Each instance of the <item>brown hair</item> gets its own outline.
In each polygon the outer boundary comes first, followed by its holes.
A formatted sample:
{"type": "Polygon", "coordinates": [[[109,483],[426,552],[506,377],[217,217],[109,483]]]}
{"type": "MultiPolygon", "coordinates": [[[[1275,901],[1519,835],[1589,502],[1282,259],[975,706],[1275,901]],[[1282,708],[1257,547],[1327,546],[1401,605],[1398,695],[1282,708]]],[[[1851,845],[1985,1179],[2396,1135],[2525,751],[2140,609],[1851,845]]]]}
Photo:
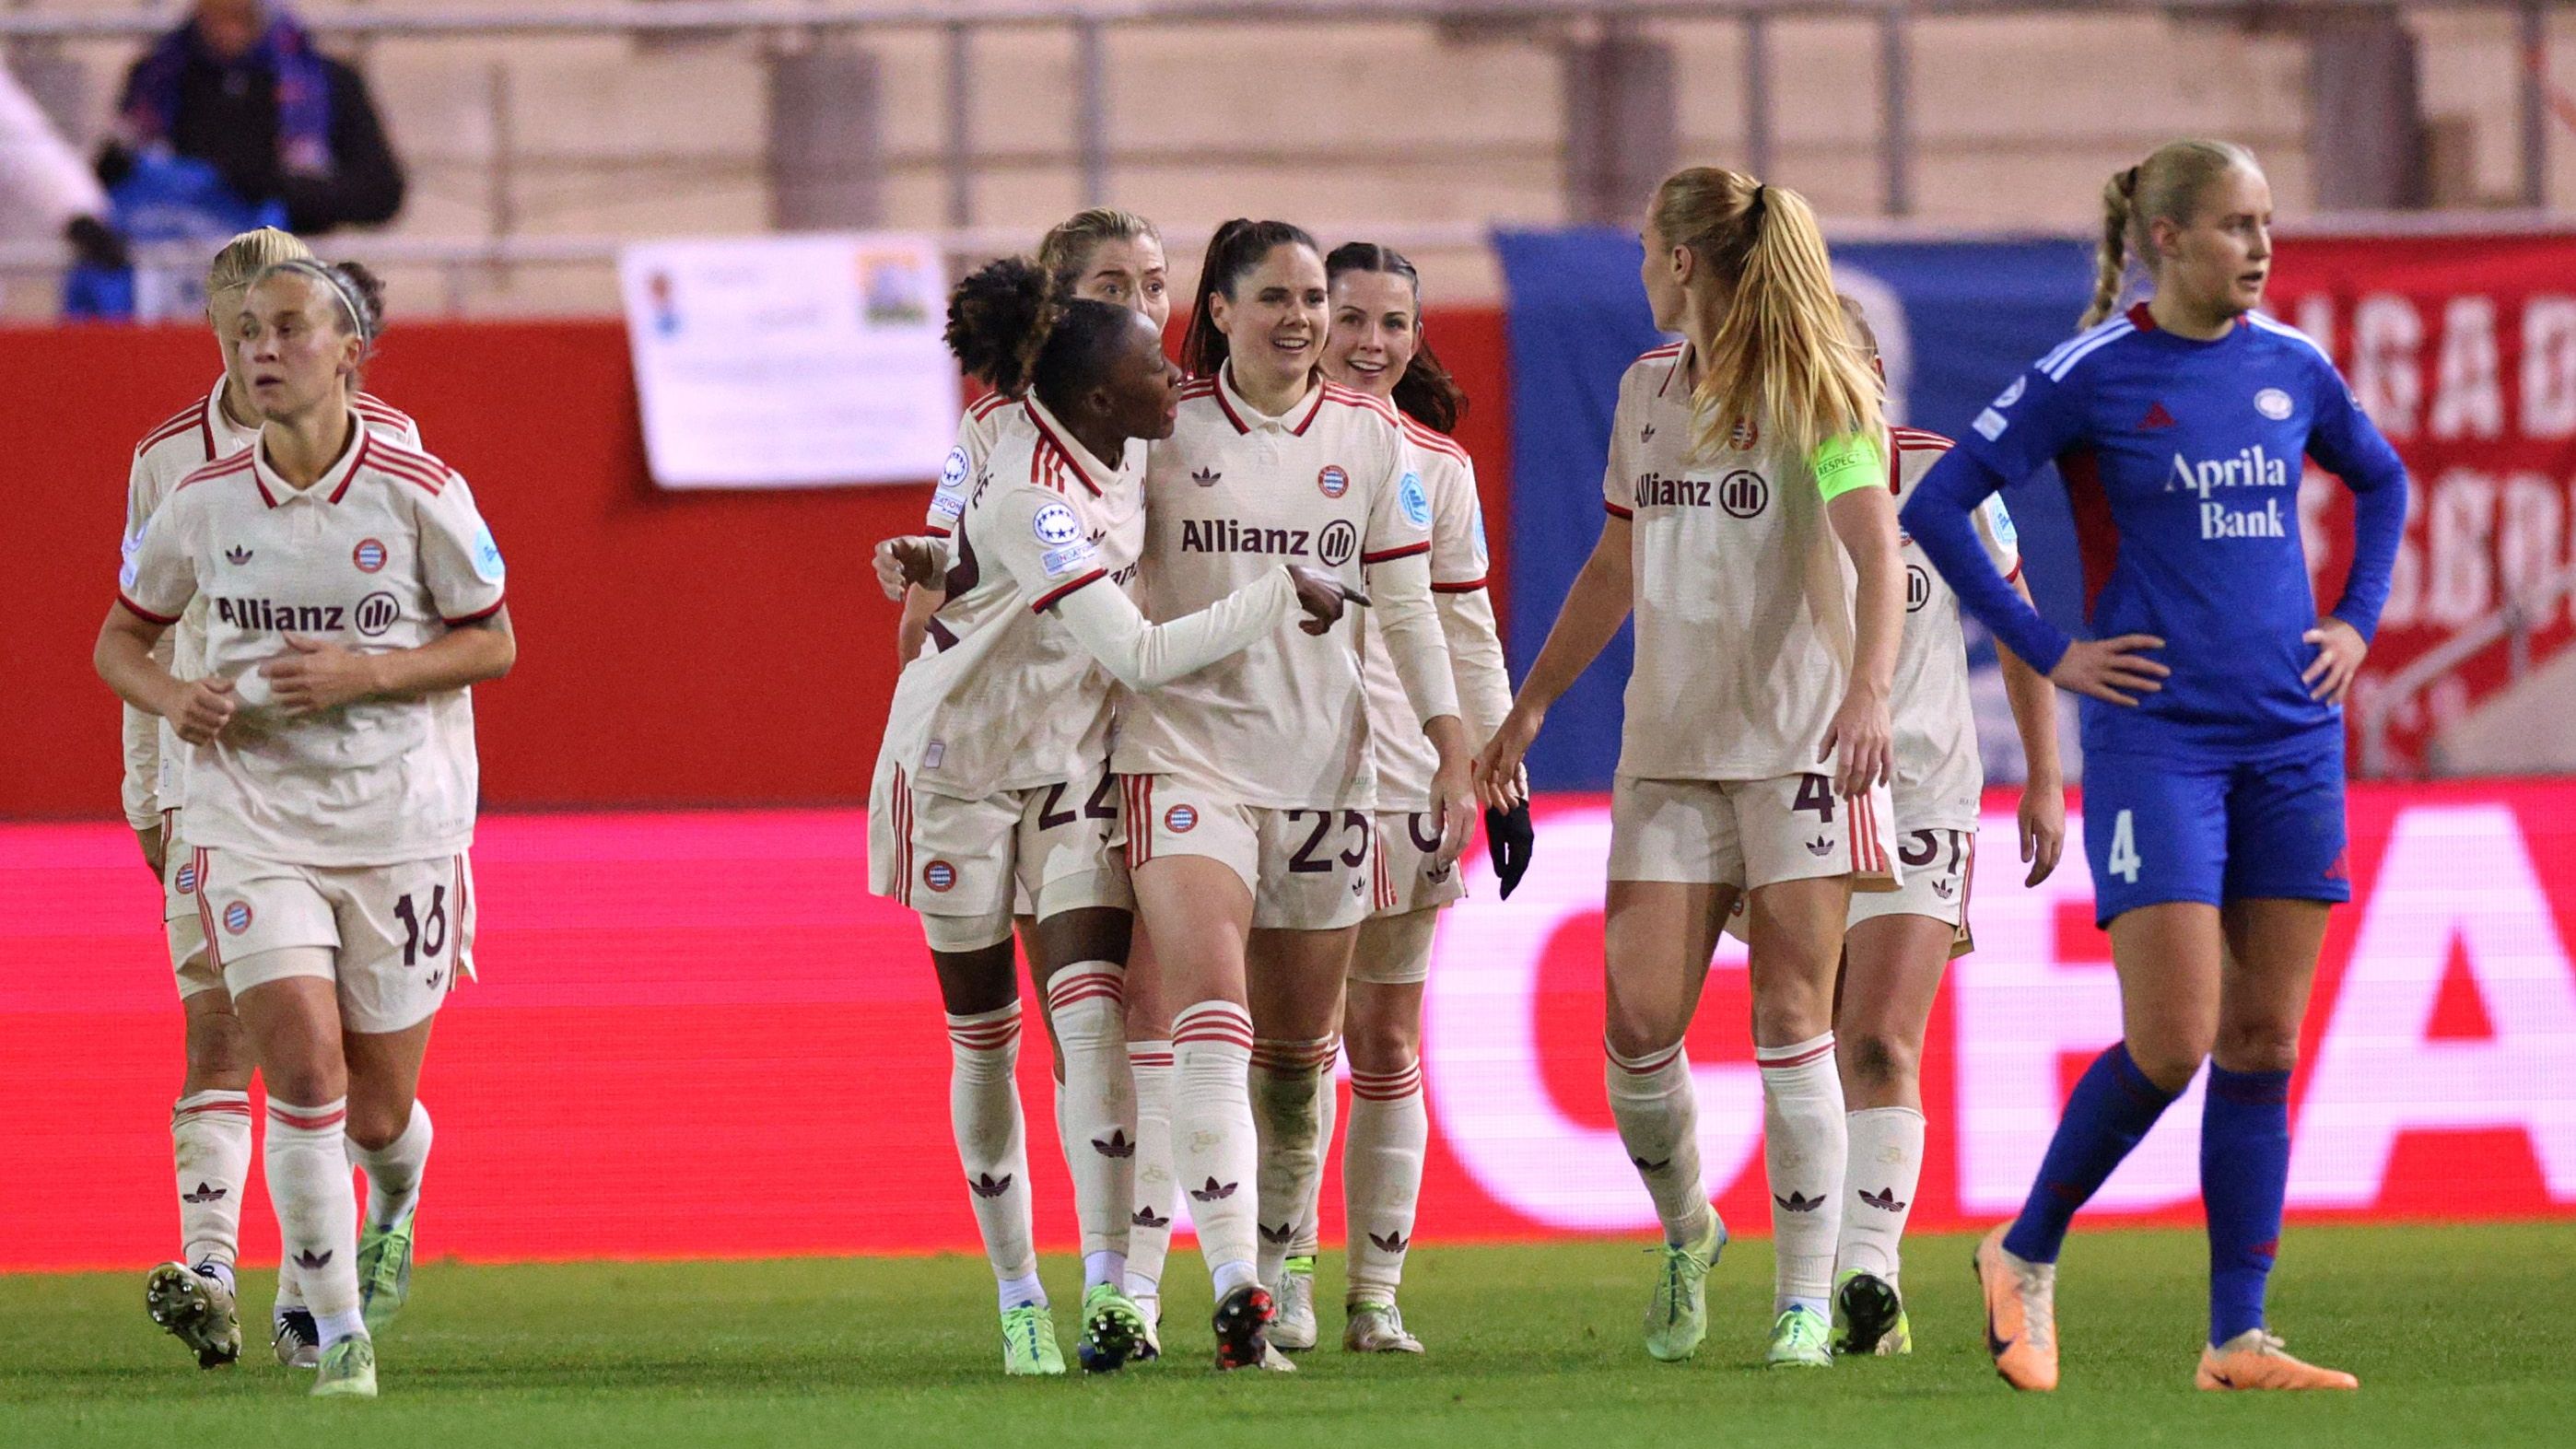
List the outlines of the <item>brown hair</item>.
{"type": "Polygon", "coordinates": [[[1393,389],[1392,402],[1404,413],[1443,435],[1454,431],[1467,406],[1467,397],[1421,333],[1419,276],[1416,268],[1402,253],[1376,243],[1350,242],[1337,247],[1324,259],[1328,281],[1356,271],[1396,275],[1408,282],[1415,304],[1416,352],[1393,389]]]}
{"type": "Polygon", "coordinates": [[[1007,397],[1034,395],[1061,415],[1078,389],[1100,381],[1138,323],[1137,314],[1121,306],[1069,297],[1036,262],[1016,257],[993,261],[961,280],[951,292],[944,340],[963,366],[1007,397]]]}
{"type": "Polygon", "coordinates": [[[1150,220],[1136,213],[1116,208],[1094,207],[1076,213],[1047,232],[1040,244],[1035,262],[1059,287],[1068,291],[1077,284],[1099,246],[1109,241],[1151,239],[1160,247],[1162,235],[1150,220]]]}
{"type": "Polygon", "coordinates": [[[2125,290],[2129,259],[2152,257],[2152,225],[2159,220],[2187,222],[2208,184],[2239,167],[2260,174],[2260,165],[2248,148],[2226,141],[2187,139],[2165,143],[2138,164],[2112,174],[2103,189],[2103,232],[2097,248],[2097,287],[2078,327],[2090,328],[2116,311],[2125,290]]]}
{"type": "Polygon", "coordinates": [[[1220,226],[1210,240],[1202,262],[1182,351],[1182,365],[1195,378],[1212,378],[1229,358],[1230,342],[1216,324],[1208,300],[1219,294],[1233,300],[1239,283],[1279,246],[1296,245],[1321,253],[1312,236],[1303,229],[1286,221],[1234,218],[1220,226]]]}
{"type": "Polygon", "coordinates": [[[1829,254],[1813,210],[1801,195],[1728,169],[1696,166],[1675,173],[1658,186],[1649,214],[1653,229],[1667,245],[1688,248],[1700,264],[1732,288],[1732,300],[1714,335],[1695,390],[1696,447],[1705,453],[1740,426],[1768,427],[1802,459],[1827,438],[1846,435],[1876,437],[1883,421],[1879,382],[1845,328],[1832,280],[1829,254]]]}
{"type": "Polygon", "coordinates": [[[341,335],[357,337],[361,343],[360,364],[373,357],[383,326],[385,283],[363,264],[352,262],[324,263],[308,255],[265,266],[249,279],[252,286],[276,276],[300,276],[330,292],[339,305],[334,310],[347,325],[338,327],[341,335]]]}

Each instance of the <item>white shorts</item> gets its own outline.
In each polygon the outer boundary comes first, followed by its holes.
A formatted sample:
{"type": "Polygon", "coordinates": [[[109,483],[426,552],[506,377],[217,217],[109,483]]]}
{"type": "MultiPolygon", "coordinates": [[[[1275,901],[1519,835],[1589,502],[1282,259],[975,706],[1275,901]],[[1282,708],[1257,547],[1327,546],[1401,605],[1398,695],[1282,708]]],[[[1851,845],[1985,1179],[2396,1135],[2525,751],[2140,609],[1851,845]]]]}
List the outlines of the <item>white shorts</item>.
{"type": "Polygon", "coordinates": [[[181,811],[163,811],[165,936],[181,1000],[225,987],[222,973],[209,961],[197,894],[199,867],[194,852],[181,845],[178,828],[181,811]]]}
{"type": "Polygon", "coordinates": [[[1952,959],[1974,950],[1967,909],[1972,885],[1975,856],[1975,830],[1937,828],[1906,832],[1897,842],[1897,855],[1905,873],[1902,887],[1892,892],[1854,895],[1848,925],[1883,916],[1919,915],[1955,926],[1952,959]]]}
{"type": "Polygon", "coordinates": [[[1826,775],[1802,774],[1751,781],[1654,780],[1620,775],[1614,781],[1609,880],[1650,881],[1724,885],[1747,891],[1786,881],[1850,876],[1856,891],[1894,891],[1902,883],[1902,869],[1888,847],[1886,822],[1894,819],[1887,785],[1875,785],[1865,797],[1837,797],[1826,775]]]}
{"type": "Polygon", "coordinates": [[[1394,916],[1447,905],[1466,897],[1464,873],[1455,863],[1445,867],[1435,864],[1441,835],[1433,812],[1380,810],[1375,815],[1378,848],[1383,858],[1382,870],[1393,891],[1393,901],[1372,911],[1372,917],[1394,916]]]}
{"type": "Polygon", "coordinates": [[[870,890],[930,916],[993,918],[1006,938],[1014,910],[1042,918],[1082,907],[1134,908],[1120,848],[1124,839],[1115,778],[1103,767],[1088,779],[1002,792],[974,801],[912,788],[900,767],[888,767],[871,793],[869,854],[870,890]]]}
{"type": "Polygon", "coordinates": [[[1351,927],[1395,900],[1396,887],[1382,869],[1383,858],[1371,812],[1357,809],[1284,809],[1246,805],[1168,775],[1126,776],[1129,869],[1167,856],[1197,856],[1224,862],[1243,880],[1254,899],[1253,926],[1262,929],[1329,930],[1351,927]]]}
{"type": "Polygon", "coordinates": [[[197,872],[200,917],[211,960],[234,997],[266,982],[300,974],[334,980],[345,1029],[370,1034],[403,1031],[435,1013],[459,977],[472,975],[476,906],[469,860],[462,854],[370,867],[313,867],[272,861],[231,850],[199,848],[191,852],[197,872]],[[274,953],[298,947],[326,950],[327,971],[274,953]]]}

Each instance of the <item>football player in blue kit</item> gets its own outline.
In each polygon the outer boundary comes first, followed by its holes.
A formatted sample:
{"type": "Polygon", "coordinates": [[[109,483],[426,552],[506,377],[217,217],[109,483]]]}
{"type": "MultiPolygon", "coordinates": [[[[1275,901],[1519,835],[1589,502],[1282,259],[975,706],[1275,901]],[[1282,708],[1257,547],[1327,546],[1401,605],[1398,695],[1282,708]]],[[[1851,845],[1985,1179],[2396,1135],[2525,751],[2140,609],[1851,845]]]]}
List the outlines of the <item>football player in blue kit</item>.
{"type": "Polygon", "coordinates": [[[2272,195],[2254,157],[2232,143],[2175,141],[2107,184],[2099,282],[2082,331],[2010,384],[1920,485],[1902,520],[1969,609],[2017,655],[2084,699],[2086,851],[2121,983],[2124,1033],[2079,1080],[2018,1219],[1987,1236],[1976,1253],[1996,1367],[2017,1389],[2053,1389],[2059,1375],[2053,1304],[2055,1265],[2068,1222],[2210,1058],[2200,1160],[2210,1248],[2210,1329],[2195,1378],[2201,1389],[2356,1388],[2354,1377],[2292,1359],[2266,1327],[2263,1293],[2278,1241],[2289,1157],[2289,1079],[2331,903],[2346,900],[2343,703],[2387,595],[2406,512],[2405,469],[2316,342],[2258,312],[2271,261],[2272,195]],[[2066,481],[2082,553],[2089,640],[2070,640],[2005,584],[1972,533],[1969,510],[2053,461],[2066,481]],[[2355,558],[2340,601],[2320,617],[2303,553],[2295,499],[2309,457],[2355,493],[2355,558]],[[2118,309],[2131,257],[2156,283],[2150,301],[2118,309]]]}

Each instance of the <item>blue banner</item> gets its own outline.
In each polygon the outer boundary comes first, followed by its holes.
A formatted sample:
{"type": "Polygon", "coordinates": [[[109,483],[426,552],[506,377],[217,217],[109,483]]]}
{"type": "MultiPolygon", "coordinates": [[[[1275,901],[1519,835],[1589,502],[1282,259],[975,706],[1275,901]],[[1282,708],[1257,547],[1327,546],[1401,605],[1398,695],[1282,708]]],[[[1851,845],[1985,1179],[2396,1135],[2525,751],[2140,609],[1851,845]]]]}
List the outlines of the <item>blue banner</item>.
{"type": "MultiPolygon", "coordinates": [[[[1652,325],[1638,277],[1643,254],[1635,234],[1605,228],[1544,232],[1499,232],[1493,241],[1504,271],[1512,385],[1513,479],[1509,649],[1515,680],[1524,676],[1602,527],[1601,483],[1619,377],[1638,354],[1666,339],[1652,325]]],[[[2070,240],[1853,244],[1834,248],[1837,283],[1863,305],[1879,333],[1897,420],[1954,435],[2025,366],[2071,334],[2094,279],[2090,248],[2070,240]]],[[[1618,756],[1622,693],[1632,657],[1625,628],[1598,664],[1554,706],[1527,763],[1535,786],[1552,789],[1597,789],[1608,785],[1618,756]]],[[[2014,488],[2008,496],[2030,563],[2026,574],[2043,613],[2071,629],[2080,615],[2080,575],[2063,489],[2045,475],[2014,488]]]]}

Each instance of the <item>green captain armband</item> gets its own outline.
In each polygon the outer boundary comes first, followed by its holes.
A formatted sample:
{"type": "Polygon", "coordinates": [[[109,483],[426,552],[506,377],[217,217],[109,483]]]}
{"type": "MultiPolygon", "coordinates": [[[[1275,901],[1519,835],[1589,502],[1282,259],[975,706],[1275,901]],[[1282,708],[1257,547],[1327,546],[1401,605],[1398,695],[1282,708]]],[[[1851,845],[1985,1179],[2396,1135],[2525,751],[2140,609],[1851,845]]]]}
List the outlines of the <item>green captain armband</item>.
{"type": "Polygon", "coordinates": [[[1884,481],[1886,477],[1886,461],[1877,439],[1855,435],[1845,435],[1825,440],[1811,455],[1811,469],[1817,481],[1820,496],[1828,502],[1846,493],[1884,481]]]}

